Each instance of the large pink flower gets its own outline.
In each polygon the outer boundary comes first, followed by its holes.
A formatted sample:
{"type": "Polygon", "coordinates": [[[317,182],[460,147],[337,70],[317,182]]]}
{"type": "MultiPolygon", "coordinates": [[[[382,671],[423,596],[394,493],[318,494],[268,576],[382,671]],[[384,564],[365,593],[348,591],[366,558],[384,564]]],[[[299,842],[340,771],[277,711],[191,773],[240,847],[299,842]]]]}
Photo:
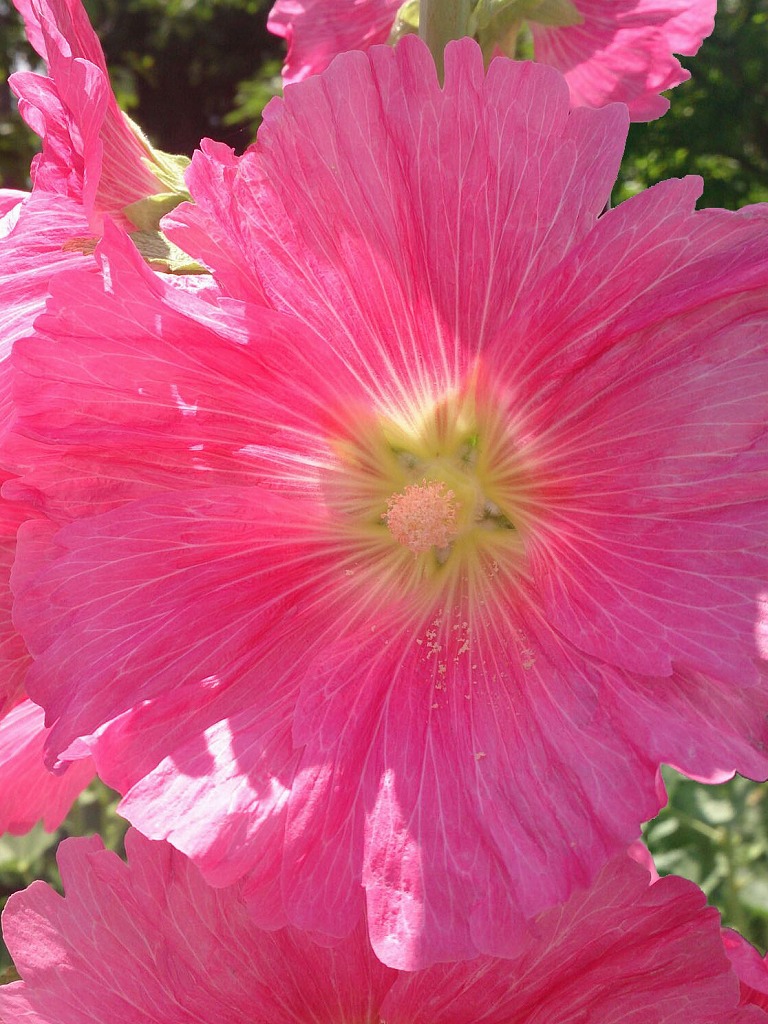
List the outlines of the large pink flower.
{"type": "MultiPolygon", "coordinates": [[[[520,23],[526,18],[532,33],[535,60],[554,66],[566,76],[573,104],[599,106],[617,100],[628,104],[632,121],[646,121],[659,117],[669,108],[669,102],[659,94],[691,77],[672,54],[694,55],[713,28],[716,0],[570,0],[538,5],[529,2],[518,3],[520,23]]],[[[267,23],[271,31],[287,40],[288,52],[283,72],[286,83],[296,82],[325,69],[336,54],[388,41],[401,0],[277,0],[267,23]]],[[[513,0],[502,17],[509,19],[516,5],[513,0]]]]}
{"type": "Polygon", "coordinates": [[[722,947],[716,912],[704,905],[703,893],[681,878],[667,878],[649,887],[647,873],[624,857],[607,867],[590,890],[538,918],[513,959],[484,958],[408,974],[386,968],[374,958],[361,927],[347,939],[329,948],[315,945],[306,934],[290,928],[270,933],[254,928],[238,887],[211,889],[186,859],[168,846],[128,832],[128,866],[102,847],[98,838],[65,841],[58,856],[67,896],[63,899],[41,882],[10,898],[3,920],[4,934],[23,980],[0,989],[0,1021],[40,1024],[248,1024],[262,1020],[274,1024],[337,1024],[344,1020],[360,1024],[532,1024],[541,1020],[553,1024],[584,1020],[594,1024],[662,1024],[684,1018],[687,1024],[759,1024],[768,1018],[759,1008],[738,1009],[739,985],[722,947]]]}
{"type": "Polygon", "coordinates": [[[766,692],[754,636],[766,565],[764,483],[768,254],[765,210],[694,212],[698,181],[668,181],[600,217],[621,155],[626,109],[570,110],[566,84],[553,69],[499,60],[485,74],[480,50],[469,40],[450,47],[442,92],[426,49],[413,38],[396,47],[346,55],[269,107],[258,144],[238,160],[214,145],[196,157],[189,181],[198,204],[175,211],[173,236],[212,267],[224,293],[218,304],[173,290],[112,230],[98,254],[103,274],[60,274],[38,339],[22,342],[17,353],[21,483],[6,484],[6,495],[38,503],[49,518],[22,525],[15,618],[35,657],[27,689],[48,713],[51,758],[91,736],[101,777],[126,794],[122,810],[152,838],[169,838],[221,886],[246,876],[246,892],[264,921],[346,936],[360,919],[363,885],[373,946],[385,962],[408,969],[439,960],[509,952],[515,928],[587,882],[659,810],[661,761],[702,779],[766,775],[766,692]]]}

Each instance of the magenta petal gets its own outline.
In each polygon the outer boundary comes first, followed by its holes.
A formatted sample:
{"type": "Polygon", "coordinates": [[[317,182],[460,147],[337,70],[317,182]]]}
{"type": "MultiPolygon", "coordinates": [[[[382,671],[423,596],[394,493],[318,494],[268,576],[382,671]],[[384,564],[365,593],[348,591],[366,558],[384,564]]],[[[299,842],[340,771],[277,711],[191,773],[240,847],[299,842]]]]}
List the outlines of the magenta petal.
{"type": "MultiPolygon", "coordinates": [[[[285,821],[285,810],[298,760],[286,731],[286,716],[278,697],[268,710],[234,712],[225,720],[216,722],[199,735],[174,749],[172,754],[129,791],[120,806],[120,812],[152,838],[166,838],[195,860],[208,881],[219,886],[244,878],[244,896],[254,891],[253,918],[265,927],[276,928],[287,923],[280,886],[280,850],[285,821]]],[[[97,746],[97,763],[101,764],[104,752],[97,746]]]]}
{"type": "MultiPolygon", "coordinates": [[[[396,381],[383,380],[377,363],[391,362],[390,373],[444,379],[449,366],[465,370],[488,336],[492,336],[539,275],[556,266],[563,254],[588,232],[606,201],[617,170],[626,115],[620,106],[569,116],[568,98],[559,75],[539,67],[495,62],[485,76],[479,49],[467,39],[451,45],[446,54],[446,85],[440,93],[431,56],[417,40],[405,39],[394,52],[376,48],[369,59],[357,53],[331,67],[321,80],[315,77],[267,108],[260,143],[241,157],[233,174],[231,157],[198,159],[191,185],[196,201],[225,228],[256,276],[255,300],[264,291],[272,303],[316,329],[345,360],[391,401],[397,400],[396,381]],[[510,216],[517,206],[540,211],[538,218],[510,216]],[[535,151],[513,144],[528,133],[536,140],[535,151]],[[494,192],[485,187],[489,163],[496,163],[494,192]],[[439,338],[439,347],[418,345],[422,336],[439,338]],[[503,119],[484,117],[486,110],[504,110],[503,119]],[[219,198],[224,174],[230,186],[225,199],[219,198]],[[460,241],[446,226],[461,223],[460,241]],[[473,140],[465,147],[456,146],[457,135],[473,140]]],[[[247,299],[227,260],[217,260],[226,288],[247,299]]]]}
{"type": "MultiPolygon", "coordinates": [[[[25,696],[24,684],[30,658],[24,641],[13,623],[12,614],[13,600],[11,586],[11,579],[16,553],[18,528],[30,515],[30,509],[0,498],[0,711],[7,711],[25,696]]],[[[6,475],[0,471],[0,483],[7,483],[6,475]]]]}
{"type": "Polygon", "coordinates": [[[741,989],[741,1000],[743,1004],[758,1006],[768,1010],[768,963],[750,943],[732,929],[723,929],[723,941],[726,952],[740,981],[741,989]]]}
{"type": "Polygon", "coordinates": [[[2,358],[6,359],[15,340],[31,333],[34,319],[43,310],[51,278],[63,268],[86,265],[86,258],[71,243],[89,234],[88,223],[79,204],[63,196],[34,193],[23,201],[15,224],[7,234],[0,238],[0,254],[2,261],[0,281],[3,291],[3,302],[0,314],[0,329],[2,333],[2,358]]]}
{"type": "Polygon", "coordinates": [[[254,1024],[340,1023],[459,1024],[476,1021],[486,1024],[570,1024],[576,1019],[602,1024],[665,1024],[683,1017],[688,1024],[763,1024],[768,1018],[756,1005],[739,1008],[739,983],[722,946],[717,913],[705,906],[703,894],[688,881],[668,877],[649,887],[647,872],[623,856],[605,868],[594,886],[540,917],[511,959],[480,958],[408,973],[391,971],[375,960],[361,928],[333,947],[315,945],[307,934],[290,928],[268,933],[254,926],[239,886],[215,889],[207,886],[192,864],[166,844],[153,843],[131,830],[126,837],[127,865],[102,848],[98,837],[66,841],[58,854],[66,897],[39,882],[10,898],[3,919],[5,937],[23,980],[0,989],[0,1017],[8,1022],[22,1019],[37,1024],[114,1024],[254,1024]]]}
{"type": "Polygon", "coordinates": [[[718,914],[704,906],[703,894],[681,878],[665,878],[648,888],[646,872],[626,860],[607,867],[591,890],[572,897],[566,905],[541,916],[524,944],[511,959],[483,959],[460,965],[440,965],[414,975],[400,975],[382,1005],[382,1018],[393,1024],[461,1024],[479,1019],[488,1024],[531,1024],[539,1021],[557,1024],[580,1020],[596,1024],[665,1024],[684,1015],[686,1021],[760,1021],[760,1014],[739,1013],[734,982],[718,934],[718,914]]]}
{"type": "Polygon", "coordinates": [[[669,108],[669,101],[658,94],[686,80],[689,74],[674,57],[673,53],[691,55],[697,52],[704,38],[711,33],[714,25],[715,3],[710,0],[666,0],[662,4],[650,0],[576,0],[576,6],[583,20],[580,25],[556,28],[533,25],[535,59],[558,68],[566,77],[574,104],[600,106],[613,100],[627,103],[633,121],[646,121],[661,116],[669,108]]]}
{"type": "Polygon", "coordinates": [[[53,539],[61,557],[47,570],[20,583],[18,624],[36,660],[26,680],[29,695],[43,700],[52,726],[49,746],[53,757],[80,735],[86,735],[136,704],[193,683],[227,688],[269,651],[260,640],[265,632],[274,628],[273,645],[290,626],[280,626],[292,603],[270,597],[269,571],[271,560],[296,556],[297,570],[307,559],[289,536],[268,541],[269,532],[290,507],[276,495],[257,491],[225,492],[212,489],[205,493],[162,496],[67,526],[53,539]],[[73,643],[71,637],[84,624],[88,635],[73,643]],[[166,567],[161,577],[155,572],[159,561],[166,567]],[[176,639],[169,644],[169,629],[176,639]]]}
{"type": "Polygon", "coordinates": [[[66,892],[64,900],[41,882],[12,898],[4,917],[4,932],[24,981],[0,990],[0,1013],[4,1021],[24,1018],[38,1024],[81,1024],[86,1019],[94,1024],[181,1024],[244,1024],[256,1020],[285,1024],[311,1019],[321,1024],[368,1020],[370,1008],[379,1004],[395,975],[374,960],[360,930],[345,943],[334,950],[314,945],[306,935],[292,930],[270,933],[256,928],[238,889],[209,888],[193,865],[166,844],[152,843],[131,831],[126,838],[128,865],[103,848],[98,838],[66,841],[59,850],[59,861],[66,892]]]}
{"type": "MultiPolygon", "coordinates": [[[[0,218],[5,218],[12,211],[18,207],[22,200],[28,197],[28,193],[22,191],[10,189],[0,189],[0,218]]],[[[8,230],[5,226],[6,222],[0,221],[0,237],[4,237],[8,230]]]]}
{"type": "Polygon", "coordinates": [[[400,5],[398,0],[358,0],[354,3],[344,0],[278,0],[271,10],[267,24],[270,31],[286,39],[288,46],[288,54],[283,70],[284,82],[289,83],[299,81],[308,75],[323,71],[337,54],[353,49],[367,49],[374,44],[386,42],[400,5]]]}
{"type": "Polygon", "coordinates": [[[46,831],[52,832],[62,823],[75,799],[94,777],[95,770],[91,759],[87,758],[69,763],[64,774],[53,775],[45,767],[43,758],[46,733],[42,709],[27,700],[16,706],[0,720],[0,833],[7,832],[18,835],[27,833],[41,818],[46,831]]]}
{"type": "Polygon", "coordinates": [[[274,484],[277,471],[273,453],[276,441],[293,447],[301,458],[307,460],[308,428],[315,433],[316,458],[327,458],[326,419],[340,400],[360,403],[360,389],[342,361],[326,353],[321,339],[286,316],[222,299],[209,300],[174,288],[146,267],[128,237],[109,225],[96,256],[105,278],[79,273],[59,275],[50,287],[54,295],[36,324],[36,336],[16,346],[13,357],[15,400],[25,440],[16,439],[16,456],[27,471],[13,492],[16,498],[37,501],[46,493],[45,513],[58,520],[105,510],[129,499],[151,495],[164,488],[274,484]],[[283,372],[287,358],[296,359],[297,349],[302,355],[288,380],[283,372]],[[318,383],[315,367],[319,357],[324,359],[328,377],[318,383]],[[101,460],[108,446],[116,453],[108,466],[101,460]],[[39,388],[40,374],[49,378],[50,387],[39,388]]]}
{"type": "Polygon", "coordinates": [[[49,79],[23,72],[14,75],[12,84],[21,97],[20,111],[30,125],[44,140],[43,152],[34,165],[35,188],[66,194],[81,201],[88,216],[98,228],[104,211],[119,216],[124,206],[165,189],[145,165],[149,151],[125,120],[111,90],[101,46],[80,0],[42,0],[34,4],[27,0],[15,0],[15,4],[24,17],[28,37],[48,65],[49,79]]]}
{"type": "Polygon", "coordinates": [[[195,202],[181,204],[163,218],[163,230],[173,242],[215,273],[217,281],[232,295],[254,302],[264,300],[263,293],[242,258],[247,229],[240,221],[233,194],[239,160],[228,146],[204,138],[193,155],[191,165],[185,176],[189,189],[195,193],[195,202]]]}

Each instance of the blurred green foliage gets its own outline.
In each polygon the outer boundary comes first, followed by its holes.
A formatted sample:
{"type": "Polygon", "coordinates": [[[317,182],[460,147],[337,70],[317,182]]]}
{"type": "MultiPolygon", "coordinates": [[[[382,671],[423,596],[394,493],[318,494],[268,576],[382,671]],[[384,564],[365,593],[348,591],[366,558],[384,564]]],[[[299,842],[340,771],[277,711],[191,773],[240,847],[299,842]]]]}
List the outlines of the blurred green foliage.
{"type": "Polygon", "coordinates": [[[164,151],[191,154],[202,137],[213,137],[243,151],[254,135],[244,125],[258,122],[263,107],[278,86],[283,42],[266,31],[266,19],[270,5],[264,0],[84,0],[104,49],[119,101],[164,151]]]}
{"type": "Polygon", "coordinates": [[[761,785],[737,776],[728,783],[712,786],[698,784],[669,769],[663,769],[670,803],[644,830],[644,838],[653,855],[660,874],[679,874],[696,882],[720,911],[725,925],[737,929],[763,952],[768,948],[768,784],[761,785]]]}
{"type": "Polygon", "coordinates": [[[616,203],[662,179],[687,174],[701,174],[705,180],[705,191],[700,205],[736,209],[750,203],[768,200],[768,0],[720,0],[715,30],[695,58],[682,58],[683,65],[691,71],[691,79],[668,93],[672,109],[658,121],[631,126],[626,154],[614,198],[616,203]]]}
{"type": "Polygon", "coordinates": [[[16,110],[15,99],[5,82],[13,71],[26,69],[36,64],[36,55],[26,42],[20,18],[8,0],[0,0],[0,187],[23,188],[28,187],[28,175],[30,162],[38,147],[37,138],[23,123],[16,110]]]}

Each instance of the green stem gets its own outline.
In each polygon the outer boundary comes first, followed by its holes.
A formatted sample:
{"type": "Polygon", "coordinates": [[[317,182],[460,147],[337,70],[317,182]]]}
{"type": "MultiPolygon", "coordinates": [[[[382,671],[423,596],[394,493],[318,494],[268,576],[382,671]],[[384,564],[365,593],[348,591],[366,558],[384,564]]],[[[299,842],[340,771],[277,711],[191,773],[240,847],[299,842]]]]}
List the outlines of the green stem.
{"type": "Polygon", "coordinates": [[[444,50],[447,43],[452,40],[461,38],[468,33],[470,13],[470,0],[421,0],[419,18],[419,36],[428,46],[433,56],[441,85],[444,78],[444,50]]]}
{"type": "Polygon", "coordinates": [[[741,899],[737,883],[738,855],[738,840],[734,843],[734,837],[731,829],[727,827],[724,831],[724,852],[727,864],[727,874],[725,879],[724,892],[725,923],[743,933],[747,932],[748,926],[747,914],[741,899]]]}

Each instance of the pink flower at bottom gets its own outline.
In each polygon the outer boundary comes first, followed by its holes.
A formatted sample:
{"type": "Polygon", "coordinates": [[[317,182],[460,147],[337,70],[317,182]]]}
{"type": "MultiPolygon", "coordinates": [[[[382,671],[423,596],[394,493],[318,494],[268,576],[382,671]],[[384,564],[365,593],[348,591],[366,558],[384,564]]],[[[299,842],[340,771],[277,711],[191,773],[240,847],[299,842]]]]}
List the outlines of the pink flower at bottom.
{"type": "Polygon", "coordinates": [[[625,857],[605,867],[593,886],[535,921],[515,956],[509,959],[481,958],[409,974],[385,968],[373,955],[362,927],[336,946],[319,946],[298,929],[263,931],[254,927],[238,887],[212,889],[190,862],[165,843],[153,843],[130,831],[126,840],[128,865],[102,848],[98,838],[65,841],[58,857],[66,894],[64,900],[41,881],[11,897],[3,917],[4,936],[23,980],[0,989],[0,1019],[6,1024],[162,1024],[340,1024],[539,1024],[571,1024],[576,1021],[604,1024],[661,1024],[684,1019],[687,1024],[761,1024],[768,1016],[754,1007],[738,1009],[739,985],[722,947],[718,916],[693,884],[670,876],[650,886],[647,872],[625,857]]]}
{"type": "Polygon", "coordinates": [[[765,670],[755,636],[768,559],[765,495],[768,286],[767,210],[695,212],[696,180],[667,182],[602,215],[619,162],[627,121],[624,107],[570,110],[566,84],[552,68],[497,60],[485,72],[481,52],[469,39],[449,46],[443,90],[424,44],[408,38],[397,47],[345,55],[268,108],[257,144],[239,159],[213,145],[197,155],[188,179],[196,201],[165,218],[165,230],[195,241],[221,290],[219,301],[177,292],[149,270],[126,239],[109,230],[95,257],[101,271],[59,274],[47,312],[15,352],[18,473],[3,491],[40,507],[46,518],[22,525],[15,577],[15,619],[33,654],[27,691],[47,712],[52,763],[78,739],[92,743],[100,777],[124,794],[122,812],[148,836],[171,840],[218,886],[243,878],[255,911],[271,927],[289,924],[341,939],[366,914],[376,954],[398,969],[509,951],[515,929],[590,882],[602,864],[632,842],[665,799],[657,777],[661,762],[708,781],[768,774],[765,670]]]}

